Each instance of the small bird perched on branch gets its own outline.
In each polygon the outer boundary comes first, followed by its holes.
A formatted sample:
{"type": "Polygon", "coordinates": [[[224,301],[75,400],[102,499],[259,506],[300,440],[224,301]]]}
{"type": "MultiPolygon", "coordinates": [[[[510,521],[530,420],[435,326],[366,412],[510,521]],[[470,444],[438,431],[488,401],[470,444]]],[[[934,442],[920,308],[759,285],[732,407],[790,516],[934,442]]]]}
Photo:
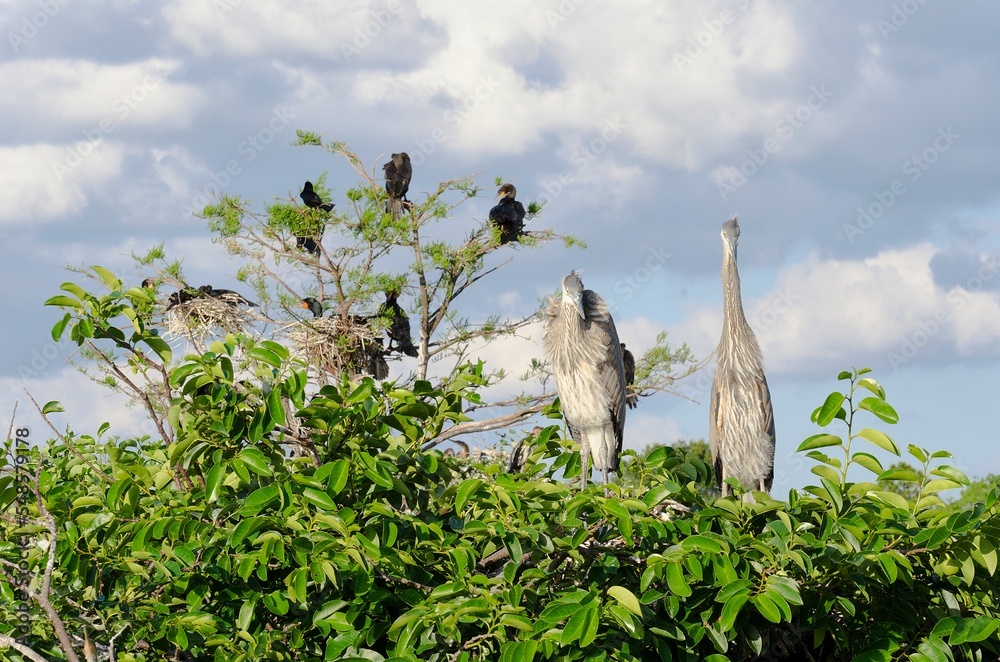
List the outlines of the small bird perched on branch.
{"type": "Polygon", "coordinates": [[[595,469],[602,471],[607,484],[609,473],[617,471],[623,442],[626,388],[621,346],[612,316],[604,300],[593,291],[584,289],[581,279],[574,271],[563,279],[561,296],[551,301],[544,312],[543,347],[552,367],[563,415],[572,437],[581,445],[581,484],[585,487],[591,457],[595,469]]]}
{"type": "Polygon", "coordinates": [[[523,204],[515,199],[516,189],[513,184],[505,183],[500,188],[496,199],[498,203],[490,210],[489,219],[492,224],[500,230],[500,244],[503,245],[518,240],[523,234],[524,219],[526,214],[523,204]]]}

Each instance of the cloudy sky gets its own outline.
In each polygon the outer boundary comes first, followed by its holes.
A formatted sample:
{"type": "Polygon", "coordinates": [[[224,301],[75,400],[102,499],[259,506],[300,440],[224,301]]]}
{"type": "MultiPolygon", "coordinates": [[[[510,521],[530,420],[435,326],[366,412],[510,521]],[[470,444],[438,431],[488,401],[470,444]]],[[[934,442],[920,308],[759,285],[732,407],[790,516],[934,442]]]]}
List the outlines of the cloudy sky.
{"type": "MultiPolygon", "coordinates": [[[[476,172],[487,187],[498,176],[517,184],[520,199],[547,202],[538,224],[585,240],[588,249],[509,249],[516,259],[461,308],[473,320],[494,312],[528,314],[570,268],[583,268],[585,285],[612,300],[622,339],[641,353],[663,329],[705,358],[721,332],[720,224],[739,212],[744,302],[764,352],[775,407],[778,442],[775,494],[813,481],[795,447],[817,429],[808,420],[845,368],[871,366],[902,418],[890,432],[900,443],[953,451],[954,464],[974,475],[1000,471],[993,393],[1000,354],[1000,233],[996,160],[1000,150],[1000,49],[995,45],[1000,6],[986,1],[947,3],[924,0],[827,2],[744,0],[608,3],[581,0],[456,3],[437,1],[308,2],[7,0],[0,2],[0,261],[7,305],[0,384],[5,423],[16,398],[26,412],[25,386],[41,401],[60,399],[68,410],[55,421],[87,434],[109,419],[123,435],[143,430],[140,417],[66,365],[72,350],[47,336],[59,313],[40,305],[63,281],[80,279],[63,267],[100,264],[135,279],[129,254],[164,241],[193,282],[233,287],[236,268],[189,210],[203,195],[223,191],[264,201],[296,194],[303,181],[326,172],[336,200],[356,180],[348,167],[320,150],[291,147],[296,128],[347,142],[371,167],[392,151],[408,151],[416,167],[410,197],[432,190],[439,181],[476,172]]],[[[680,385],[693,401],[662,395],[648,398],[628,417],[627,446],[706,436],[709,371],[680,385]]],[[[540,349],[530,338],[485,350],[487,360],[517,372],[540,349]]],[[[453,222],[464,233],[481,223],[491,204],[485,197],[462,207],[453,222]]]]}

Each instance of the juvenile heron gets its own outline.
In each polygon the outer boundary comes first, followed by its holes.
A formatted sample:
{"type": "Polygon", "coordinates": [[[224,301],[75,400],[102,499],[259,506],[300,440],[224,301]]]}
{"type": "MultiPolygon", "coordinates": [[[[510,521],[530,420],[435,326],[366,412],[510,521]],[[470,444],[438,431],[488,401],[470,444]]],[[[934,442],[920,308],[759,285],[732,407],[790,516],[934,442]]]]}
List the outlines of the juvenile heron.
{"type": "Polygon", "coordinates": [[[609,472],[618,471],[626,410],[626,386],[621,346],[611,314],[603,299],[593,291],[584,289],[581,279],[574,271],[563,279],[561,297],[551,301],[545,310],[545,325],[542,345],[552,366],[564,418],[572,436],[581,446],[581,483],[585,488],[591,457],[595,469],[603,472],[606,484],[609,472]]]}
{"type": "Polygon", "coordinates": [[[731,494],[731,488],[723,481],[734,476],[749,490],[769,491],[772,485],[775,444],[775,430],[771,400],[764,372],[761,352],[756,338],[745,317],[741,300],[739,275],[737,265],[737,245],[740,232],[737,218],[733,217],[722,225],[723,254],[722,277],[724,306],[723,313],[723,330],[717,354],[718,361],[711,394],[709,438],[717,486],[724,497],[731,494]]]}

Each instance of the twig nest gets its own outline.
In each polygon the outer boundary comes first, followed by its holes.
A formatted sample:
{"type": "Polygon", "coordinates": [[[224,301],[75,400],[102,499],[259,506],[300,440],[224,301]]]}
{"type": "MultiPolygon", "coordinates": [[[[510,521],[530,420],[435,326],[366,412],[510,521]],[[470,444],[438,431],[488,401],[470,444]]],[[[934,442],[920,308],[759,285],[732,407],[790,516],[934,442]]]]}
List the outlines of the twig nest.
{"type": "Polygon", "coordinates": [[[204,340],[214,328],[227,333],[244,333],[258,319],[254,311],[214,297],[198,297],[172,307],[164,313],[164,322],[167,336],[177,336],[199,341],[204,340]]]}
{"type": "Polygon", "coordinates": [[[373,374],[372,362],[385,353],[381,337],[381,331],[364,324],[359,324],[336,317],[318,317],[292,325],[287,334],[297,353],[318,370],[327,372],[338,377],[345,372],[349,375],[364,374],[373,374]]]}

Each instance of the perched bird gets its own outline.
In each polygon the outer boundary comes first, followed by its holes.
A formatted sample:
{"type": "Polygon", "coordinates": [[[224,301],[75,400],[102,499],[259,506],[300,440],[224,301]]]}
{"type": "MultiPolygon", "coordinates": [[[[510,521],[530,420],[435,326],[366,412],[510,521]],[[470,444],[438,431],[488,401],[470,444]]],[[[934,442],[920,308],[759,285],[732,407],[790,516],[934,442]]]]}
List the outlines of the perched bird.
{"type": "MultiPolygon", "coordinates": [[[[314,209],[318,208],[326,212],[331,212],[335,204],[328,202],[324,202],[320,196],[313,190],[313,185],[310,181],[306,181],[302,190],[300,196],[306,206],[314,209]]],[[[320,255],[319,242],[322,238],[322,231],[313,236],[303,235],[296,235],[296,242],[297,248],[304,250],[317,257],[320,255]]]]}
{"type": "Polygon", "coordinates": [[[391,290],[385,292],[386,299],[384,304],[379,308],[378,316],[384,319],[388,319],[390,324],[388,331],[390,341],[388,351],[398,351],[408,356],[415,357],[419,354],[414,345],[410,333],[410,323],[408,317],[398,302],[399,292],[391,290]]]}
{"type": "Polygon", "coordinates": [[[156,285],[155,280],[151,278],[145,278],[141,283],[141,287],[149,289],[155,289],[156,285]]]}
{"type": "Polygon", "coordinates": [[[503,245],[519,239],[523,234],[524,220],[526,212],[523,204],[515,199],[516,193],[516,187],[509,183],[505,183],[500,188],[496,199],[497,203],[491,210],[489,214],[489,221],[500,230],[500,244],[503,245]]]}
{"type": "Polygon", "coordinates": [[[201,294],[199,291],[186,287],[170,294],[167,300],[168,304],[165,309],[165,312],[178,305],[186,303],[195,299],[200,298],[201,294]]]}
{"type": "Polygon", "coordinates": [[[390,197],[408,201],[406,197],[412,176],[412,167],[410,162],[410,158],[406,152],[392,154],[391,161],[387,162],[383,167],[386,185],[386,189],[390,197]]]}
{"type": "MultiPolygon", "coordinates": [[[[737,247],[740,230],[737,217],[733,217],[722,225],[723,255],[722,276],[723,292],[723,330],[717,352],[718,361],[711,394],[709,438],[717,486],[724,497],[731,494],[731,487],[725,483],[726,478],[735,477],[749,490],[769,491],[772,485],[775,444],[775,427],[768,385],[764,374],[762,356],[757,340],[745,317],[741,300],[740,281],[737,265],[737,247]]],[[[751,501],[753,496],[746,494],[744,500],[751,501]]]]}
{"type": "Polygon", "coordinates": [[[507,473],[512,474],[521,473],[524,469],[525,464],[528,454],[528,448],[525,443],[525,439],[520,439],[515,445],[511,451],[507,467],[507,473]]]}
{"type": "Polygon", "coordinates": [[[638,396],[633,389],[635,379],[635,359],[632,353],[626,347],[625,343],[621,343],[624,370],[627,390],[626,403],[629,408],[637,408],[638,396]]]}
{"type": "Polygon", "coordinates": [[[581,483],[585,488],[591,457],[595,469],[603,472],[606,484],[609,472],[617,471],[622,447],[626,407],[625,403],[626,387],[621,346],[613,319],[604,300],[593,291],[584,289],[581,279],[574,271],[563,279],[561,297],[551,300],[544,313],[543,349],[552,366],[564,418],[572,436],[581,446],[581,483]]]}
{"type": "Polygon", "coordinates": [[[310,208],[318,208],[327,212],[333,211],[334,203],[324,202],[320,196],[314,190],[313,185],[310,181],[306,181],[304,185],[303,189],[300,193],[300,197],[305,205],[310,208]]]}
{"type": "Polygon", "coordinates": [[[323,308],[321,303],[314,297],[306,297],[300,301],[299,307],[310,311],[314,317],[323,317],[323,308]]]}
{"type": "Polygon", "coordinates": [[[384,347],[382,339],[378,338],[366,346],[367,364],[367,372],[373,376],[376,380],[384,380],[388,378],[389,372],[388,364],[385,358],[386,351],[384,347]]]}
{"type": "Polygon", "coordinates": [[[389,196],[386,206],[386,211],[392,214],[394,219],[401,218],[404,208],[410,203],[406,197],[412,176],[412,167],[407,152],[392,153],[391,160],[383,165],[386,190],[389,196]]]}
{"type": "Polygon", "coordinates": [[[242,304],[252,307],[257,307],[257,304],[247,299],[235,291],[224,289],[216,289],[209,285],[204,285],[198,288],[199,292],[205,295],[219,300],[234,306],[242,304]]]}

